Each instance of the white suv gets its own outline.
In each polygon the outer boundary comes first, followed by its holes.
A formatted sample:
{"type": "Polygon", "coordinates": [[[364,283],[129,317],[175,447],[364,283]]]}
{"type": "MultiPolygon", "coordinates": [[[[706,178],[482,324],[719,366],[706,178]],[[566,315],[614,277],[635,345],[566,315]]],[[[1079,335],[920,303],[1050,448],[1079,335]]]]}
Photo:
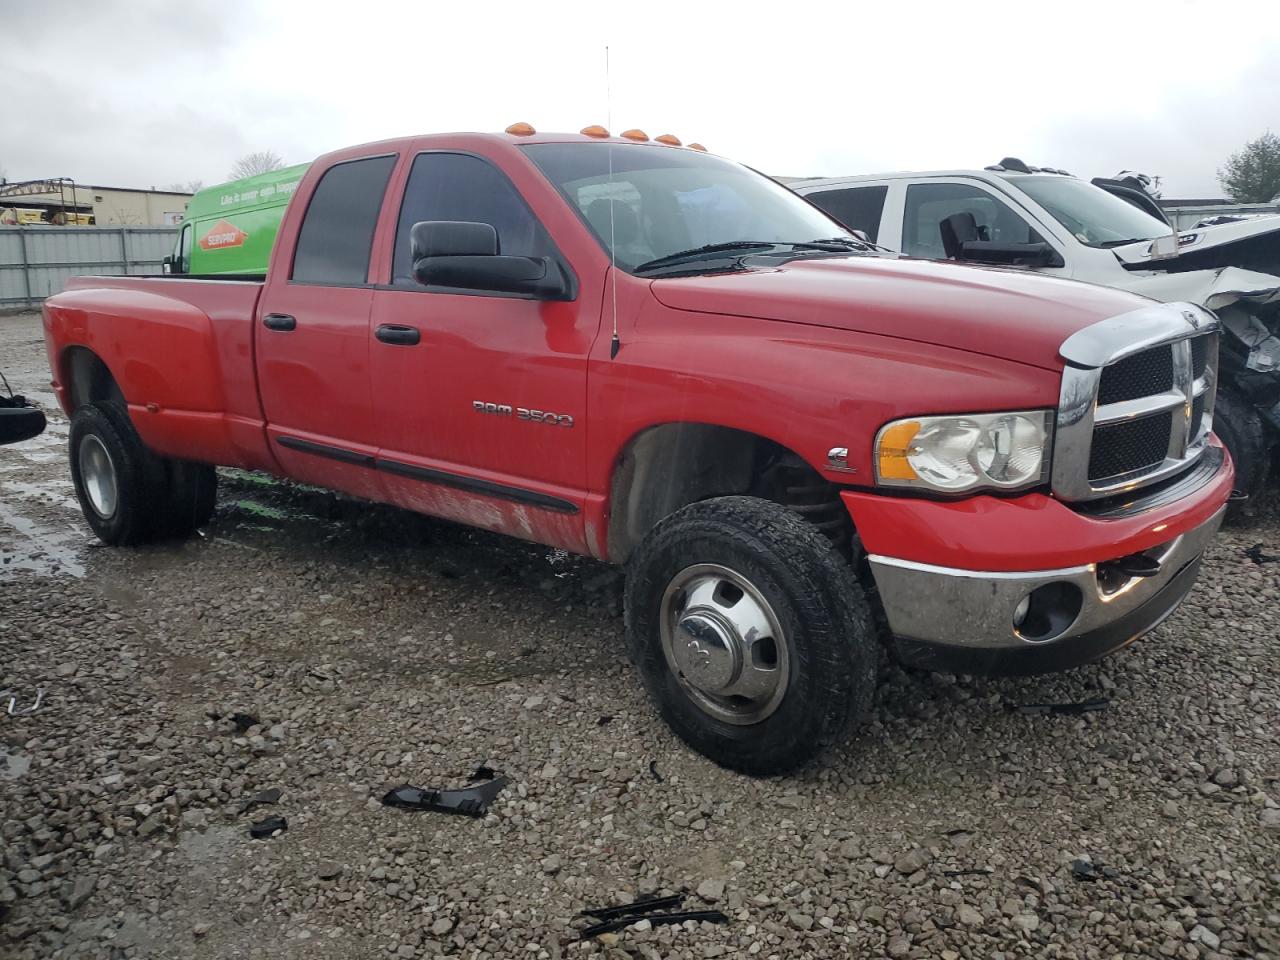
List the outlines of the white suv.
{"type": "Polygon", "coordinates": [[[1225,327],[1215,429],[1236,460],[1239,487],[1256,501],[1263,489],[1273,450],[1280,438],[1280,293],[1280,216],[1269,216],[1175,232],[1150,198],[1110,181],[1107,189],[1057,170],[1039,169],[1010,158],[986,169],[892,174],[792,181],[786,184],[851,229],[861,230],[877,244],[916,257],[1004,265],[1130,290],[1163,302],[1190,301],[1217,311],[1225,327]]]}

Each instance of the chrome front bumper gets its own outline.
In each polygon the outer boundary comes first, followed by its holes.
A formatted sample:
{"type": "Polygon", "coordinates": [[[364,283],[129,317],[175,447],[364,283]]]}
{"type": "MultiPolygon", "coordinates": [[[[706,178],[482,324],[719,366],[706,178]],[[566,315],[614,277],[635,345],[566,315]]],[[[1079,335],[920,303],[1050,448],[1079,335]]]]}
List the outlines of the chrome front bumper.
{"type": "Polygon", "coordinates": [[[926,666],[975,672],[1038,672],[1093,660],[1149,631],[1174,610],[1194,582],[1200,556],[1218,530],[1225,512],[1225,506],[1200,526],[1143,553],[1137,564],[1156,568],[1143,576],[1129,576],[1119,560],[1060,569],[1020,572],[982,572],[929,565],[874,555],[869,559],[890,629],[909,659],[926,666]],[[1079,597],[1078,613],[1061,616],[1048,635],[1033,638],[1015,626],[1015,614],[1021,602],[1038,589],[1052,585],[1048,595],[1079,597]],[[1010,667],[997,662],[1007,654],[1010,667]]]}

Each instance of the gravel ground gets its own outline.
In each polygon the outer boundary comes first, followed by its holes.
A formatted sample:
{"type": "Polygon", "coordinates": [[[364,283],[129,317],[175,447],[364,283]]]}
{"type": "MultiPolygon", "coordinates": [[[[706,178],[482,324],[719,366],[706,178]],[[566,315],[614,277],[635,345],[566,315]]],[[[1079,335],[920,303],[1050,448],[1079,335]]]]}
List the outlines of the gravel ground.
{"type": "MultiPolygon", "coordinates": [[[[523,543],[251,475],[224,471],[216,516],[199,540],[137,551],[97,548],[78,513],[65,463],[66,421],[55,411],[47,435],[0,451],[0,685],[17,691],[19,709],[45,690],[37,712],[0,721],[0,955],[11,960],[52,957],[306,958],[421,957],[880,957],[943,958],[1280,957],[1280,607],[1280,563],[1256,564],[1243,554],[1253,543],[1280,554],[1280,511],[1227,529],[1214,545],[1193,598],[1155,634],[1102,664],[1046,679],[990,681],[887,670],[871,724],[802,776],[758,782],[723,771],[685,749],[658,721],[622,651],[619,578],[609,567],[523,543]],[[581,908],[685,890],[689,906],[722,909],[730,922],[636,929],[577,943],[581,908]],[[481,762],[512,778],[483,820],[388,808],[378,801],[391,785],[460,786],[481,762]],[[1013,704],[1105,699],[1106,709],[1077,715],[1021,715],[1013,704]],[[250,839],[249,824],[278,813],[289,828],[271,839],[250,839]],[[279,802],[243,811],[246,799],[278,787],[279,802]]],[[[18,389],[51,406],[38,316],[0,317],[0,364],[18,389]]]]}

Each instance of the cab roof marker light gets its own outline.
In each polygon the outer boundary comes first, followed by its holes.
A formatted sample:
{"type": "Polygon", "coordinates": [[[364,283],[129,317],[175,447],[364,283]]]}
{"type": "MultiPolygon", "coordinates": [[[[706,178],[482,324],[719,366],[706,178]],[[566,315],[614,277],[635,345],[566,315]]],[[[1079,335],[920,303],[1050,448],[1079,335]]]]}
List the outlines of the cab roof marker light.
{"type": "Polygon", "coordinates": [[[506,128],[504,132],[510,135],[517,136],[529,136],[535,134],[536,130],[529,124],[521,121],[512,124],[506,128]]]}
{"type": "Polygon", "coordinates": [[[694,142],[688,144],[688,148],[701,152],[707,152],[707,148],[700,143],[694,142]]]}
{"type": "Polygon", "coordinates": [[[648,141],[649,137],[644,131],[637,129],[629,129],[620,134],[621,137],[635,141],[642,142],[648,141]]]}
{"type": "Polygon", "coordinates": [[[593,124],[585,127],[581,129],[580,134],[586,136],[597,138],[606,138],[610,137],[610,132],[604,127],[597,124],[593,124]]]}
{"type": "Polygon", "coordinates": [[[673,146],[681,146],[682,144],[680,140],[673,134],[663,134],[654,138],[655,142],[673,146]]]}

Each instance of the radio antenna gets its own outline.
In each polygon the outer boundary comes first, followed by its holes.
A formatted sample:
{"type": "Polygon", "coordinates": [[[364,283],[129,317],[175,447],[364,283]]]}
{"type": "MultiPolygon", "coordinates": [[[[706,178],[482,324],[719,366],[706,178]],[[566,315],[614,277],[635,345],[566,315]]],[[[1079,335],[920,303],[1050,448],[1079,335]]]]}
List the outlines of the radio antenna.
{"type": "Polygon", "coordinates": [[[610,217],[610,270],[609,274],[610,280],[612,304],[612,336],[610,350],[610,359],[616,358],[620,348],[618,328],[617,293],[617,274],[615,244],[615,200],[613,186],[611,94],[609,47],[605,44],[606,97],[606,128],[611,132],[607,147],[608,169],[608,194],[610,217]]]}

